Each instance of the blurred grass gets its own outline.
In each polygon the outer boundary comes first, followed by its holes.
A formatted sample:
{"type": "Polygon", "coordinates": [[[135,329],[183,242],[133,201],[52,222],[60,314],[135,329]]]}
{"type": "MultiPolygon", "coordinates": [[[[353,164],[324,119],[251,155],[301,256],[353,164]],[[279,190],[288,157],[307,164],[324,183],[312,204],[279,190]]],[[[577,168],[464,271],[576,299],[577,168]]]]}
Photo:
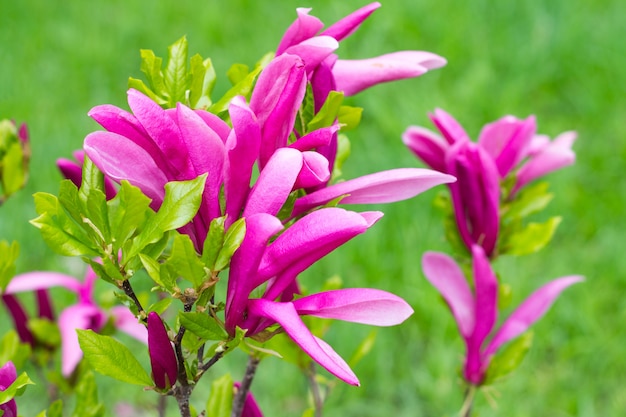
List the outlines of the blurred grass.
{"type": "MultiPolygon", "coordinates": [[[[626,47],[625,4],[621,1],[554,0],[550,2],[432,1],[389,0],[353,36],[342,43],[339,53],[346,58],[366,57],[401,49],[424,49],[447,57],[449,65],[421,78],[380,86],[363,93],[350,101],[365,108],[363,124],[351,134],[353,154],[344,173],[349,177],[395,167],[420,165],[399,141],[402,131],[410,124],[428,125],[427,112],[439,106],[454,114],[474,138],[482,125],[506,114],[538,116],[539,131],[553,136],[565,130],[578,130],[577,165],[549,176],[555,197],[548,214],[563,214],[563,221],[552,244],[541,253],[518,259],[501,259],[498,272],[515,287],[515,302],[549,279],[573,273],[586,275],[588,281],[567,291],[545,318],[535,326],[535,342],[531,352],[514,376],[496,386],[498,409],[493,409],[481,395],[476,406],[482,416],[621,416],[626,405],[623,378],[626,368],[623,352],[626,317],[625,287],[626,261],[623,252],[626,139],[626,47]]],[[[31,179],[26,189],[3,206],[0,221],[0,238],[18,240],[23,248],[17,270],[46,269],[74,271],[77,263],[53,255],[27,221],[35,216],[31,194],[37,191],[57,192],[59,178],[53,161],[79,148],[85,135],[99,127],[85,115],[91,107],[107,102],[124,107],[127,76],[139,77],[139,48],[149,48],[164,56],[168,44],[187,34],[191,52],[211,57],[221,77],[233,62],[251,63],[275,46],[300,5],[314,7],[313,13],[329,24],[365,2],[301,1],[270,2],[240,0],[203,2],[182,0],[176,2],[72,1],[64,2],[0,1],[0,117],[28,122],[33,150],[31,179]]],[[[333,273],[339,273],[347,286],[374,286],[403,295],[414,307],[417,313],[403,326],[381,330],[374,350],[355,370],[364,385],[359,389],[338,384],[329,399],[326,416],[452,416],[459,410],[462,401],[458,376],[462,346],[447,309],[421,275],[420,258],[425,250],[444,249],[440,215],[432,208],[434,190],[412,200],[378,208],[387,214],[377,226],[315,266],[302,280],[313,289],[333,273]]],[[[270,358],[261,368],[253,389],[267,415],[297,416],[304,406],[305,382],[292,367],[270,358]]],[[[346,358],[369,329],[337,322],[327,340],[346,358]]],[[[131,400],[139,393],[104,378],[100,395],[109,401],[131,400]]],[[[34,397],[28,406],[33,414],[43,408],[34,397]]],[[[222,76],[219,91],[227,88],[222,76]]],[[[203,380],[202,392],[210,384],[203,380]]]]}

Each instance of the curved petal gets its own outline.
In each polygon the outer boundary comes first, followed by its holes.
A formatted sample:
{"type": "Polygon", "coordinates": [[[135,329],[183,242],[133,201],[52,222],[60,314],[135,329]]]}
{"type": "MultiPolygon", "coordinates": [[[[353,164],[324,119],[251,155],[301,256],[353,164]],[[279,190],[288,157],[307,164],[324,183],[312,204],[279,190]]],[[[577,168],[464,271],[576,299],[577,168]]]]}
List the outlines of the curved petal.
{"type": "Polygon", "coordinates": [[[533,115],[524,120],[518,119],[512,116],[506,116],[498,120],[485,126],[480,134],[478,142],[490,155],[496,163],[501,177],[504,178],[527,154],[528,149],[536,130],[536,121],[533,115]]]}
{"type": "Polygon", "coordinates": [[[289,47],[300,43],[316,35],[319,30],[323,28],[323,23],[316,17],[309,15],[311,8],[297,8],[297,18],[289,27],[284,34],[277,48],[276,53],[277,56],[282,54],[289,47]]]}
{"type": "Polygon", "coordinates": [[[390,326],[400,324],[410,316],[414,311],[402,298],[381,290],[365,288],[352,288],[329,291],[304,297],[294,301],[293,304],[299,315],[310,315],[318,317],[334,319],[364,324],[380,326],[390,326]]]}
{"type": "Polygon", "coordinates": [[[429,130],[422,127],[414,126],[409,126],[402,136],[402,141],[416,156],[432,169],[441,172],[446,172],[445,155],[450,146],[442,137],[429,130]]]}
{"type": "Polygon", "coordinates": [[[117,134],[108,132],[92,132],[85,138],[84,147],[85,151],[89,157],[100,170],[115,181],[127,180],[132,184],[140,188],[152,201],[151,207],[158,208],[162,202],[165,194],[164,187],[168,180],[166,175],[147,152],[136,144],[117,134]]]}
{"type": "Polygon", "coordinates": [[[205,122],[207,126],[219,136],[223,143],[225,143],[229,135],[231,130],[230,126],[216,115],[207,111],[200,109],[194,109],[193,111],[205,122]]]}
{"type": "Polygon", "coordinates": [[[417,51],[400,51],[372,58],[359,60],[337,60],[332,69],[336,82],[338,91],[343,91],[346,96],[354,95],[363,90],[381,83],[420,76],[429,70],[441,67],[446,64],[446,60],[438,55],[427,52],[417,51]]]}
{"type": "Polygon", "coordinates": [[[69,376],[74,370],[80,361],[83,355],[78,340],[76,329],[92,329],[97,331],[104,325],[106,318],[102,312],[96,307],[92,305],[84,305],[79,304],[67,308],[60,314],[58,323],[62,341],[61,345],[62,357],[62,363],[61,368],[63,376],[69,376]]]}
{"type": "Polygon", "coordinates": [[[339,131],[340,127],[337,123],[331,126],[318,129],[308,133],[301,137],[291,144],[288,147],[303,151],[309,151],[319,147],[329,145],[335,133],[339,131]]]}
{"type": "Polygon", "coordinates": [[[289,47],[283,52],[285,53],[299,56],[303,61],[305,65],[305,69],[308,73],[314,70],[318,66],[340,46],[334,38],[327,36],[316,36],[289,47]]]}
{"type": "Polygon", "coordinates": [[[10,360],[0,367],[0,385],[2,385],[4,389],[10,386],[17,378],[17,372],[14,364],[10,360]]]}
{"type": "Polygon", "coordinates": [[[419,168],[401,168],[367,175],[332,185],[314,192],[296,200],[293,211],[292,216],[296,216],[311,209],[325,204],[341,196],[346,196],[341,200],[341,204],[362,204],[395,202],[413,197],[437,185],[455,181],[454,177],[427,169],[419,168]]]}
{"type": "Polygon", "coordinates": [[[317,152],[309,151],[302,152],[303,162],[302,167],[294,185],[294,189],[314,187],[327,182],[331,176],[328,160],[323,156],[317,152]]]}
{"type": "Polygon", "coordinates": [[[359,382],[357,377],[349,367],[329,345],[312,335],[310,331],[301,320],[292,303],[277,303],[262,299],[250,300],[249,306],[251,315],[259,316],[269,318],[281,325],[285,331],[300,348],[319,364],[332,374],[349,384],[358,386],[359,382]]]}
{"type": "Polygon", "coordinates": [[[303,157],[301,152],[290,148],[280,148],[272,155],[267,164],[261,172],[259,177],[256,183],[250,192],[243,214],[246,217],[258,213],[265,213],[273,215],[277,214],[285,203],[294,186],[302,168],[303,162],[303,157]]]}
{"type": "Polygon", "coordinates": [[[475,303],[474,298],[466,278],[457,263],[449,256],[441,253],[431,252],[427,252],[422,259],[422,266],[423,272],[426,278],[440,293],[448,305],[457,323],[461,335],[466,340],[470,337],[475,325],[475,303]]]}
{"type": "Polygon", "coordinates": [[[562,291],[571,285],[585,280],[582,276],[567,276],[550,282],[537,290],[526,299],[507,319],[500,328],[485,350],[484,357],[487,358],[496,352],[500,346],[523,333],[535,322],[545,314],[562,291]]]}
{"type": "Polygon", "coordinates": [[[378,2],[374,2],[357,10],[333,24],[323,31],[322,35],[330,36],[339,41],[351,35],[362,23],[365,20],[377,9],[382,5],[378,2]]]}
{"type": "Polygon", "coordinates": [[[246,218],[246,234],[240,246],[235,252],[231,260],[227,290],[225,313],[225,327],[229,334],[234,334],[236,327],[244,321],[246,307],[250,293],[255,287],[253,281],[270,238],[283,228],[282,223],[275,217],[264,213],[260,213],[246,218]]]}
{"type": "Polygon", "coordinates": [[[116,306],[110,309],[110,314],[113,318],[114,327],[118,330],[131,336],[142,343],[147,344],[148,342],[148,333],[145,325],[141,324],[128,308],[124,306],[116,306]]]}
{"type": "Polygon", "coordinates": [[[51,272],[43,272],[35,271],[17,275],[11,279],[5,291],[6,294],[12,294],[22,292],[28,292],[43,289],[47,289],[58,286],[63,287],[78,294],[83,284],[78,280],[71,276],[59,273],[51,272]]]}
{"type": "Polygon", "coordinates": [[[464,141],[470,141],[469,137],[461,125],[448,113],[441,109],[437,108],[432,114],[429,114],[430,119],[448,142],[451,145],[457,142],[464,141]]]}

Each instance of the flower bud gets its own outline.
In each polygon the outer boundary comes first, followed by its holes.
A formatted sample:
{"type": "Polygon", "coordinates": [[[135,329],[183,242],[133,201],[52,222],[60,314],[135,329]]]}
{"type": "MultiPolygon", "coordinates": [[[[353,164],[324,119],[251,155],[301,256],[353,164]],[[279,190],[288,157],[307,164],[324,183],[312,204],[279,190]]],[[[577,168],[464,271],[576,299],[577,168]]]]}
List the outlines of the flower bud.
{"type": "Polygon", "coordinates": [[[157,388],[162,389],[168,389],[175,383],[177,376],[178,369],[176,356],[165,327],[161,319],[158,314],[154,312],[150,312],[148,316],[148,345],[153,379],[157,388]]]}

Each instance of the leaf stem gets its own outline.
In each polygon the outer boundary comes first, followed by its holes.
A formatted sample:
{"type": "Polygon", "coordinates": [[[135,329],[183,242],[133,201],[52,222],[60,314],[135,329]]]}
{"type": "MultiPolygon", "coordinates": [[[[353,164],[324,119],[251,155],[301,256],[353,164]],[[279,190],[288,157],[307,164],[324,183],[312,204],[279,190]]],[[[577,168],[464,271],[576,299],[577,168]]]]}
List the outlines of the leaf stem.
{"type": "Polygon", "coordinates": [[[240,386],[233,400],[233,405],[231,413],[231,417],[240,417],[242,413],[245,400],[249,391],[257,369],[260,359],[256,357],[251,355],[249,358],[245,373],[240,386]]]}
{"type": "Polygon", "coordinates": [[[324,399],[322,398],[322,394],[320,390],[320,387],[317,381],[316,376],[317,375],[315,363],[311,362],[309,367],[306,373],[308,378],[311,391],[313,399],[314,413],[314,417],[322,417],[323,413],[323,409],[324,399]]]}
{"type": "Polygon", "coordinates": [[[121,285],[121,289],[123,289],[125,293],[133,302],[137,308],[140,318],[143,322],[147,322],[147,315],[141,303],[137,297],[131,285],[129,280],[124,280],[121,285]]]}
{"type": "Polygon", "coordinates": [[[463,405],[459,413],[459,417],[470,417],[472,409],[473,401],[475,397],[475,394],[477,390],[477,385],[470,384],[467,388],[465,392],[465,397],[463,405]]]}

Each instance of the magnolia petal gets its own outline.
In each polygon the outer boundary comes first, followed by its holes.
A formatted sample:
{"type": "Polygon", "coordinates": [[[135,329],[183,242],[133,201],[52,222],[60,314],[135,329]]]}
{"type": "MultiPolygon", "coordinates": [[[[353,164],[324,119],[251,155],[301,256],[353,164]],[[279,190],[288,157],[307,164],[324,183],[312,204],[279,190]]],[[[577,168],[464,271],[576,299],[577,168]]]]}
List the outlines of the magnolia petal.
{"type": "Polygon", "coordinates": [[[288,148],[280,148],[272,155],[267,164],[263,169],[256,183],[250,192],[242,217],[247,217],[253,214],[260,213],[265,213],[273,215],[277,214],[285,203],[294,186],[303,166],[303,158],[302,153],[294,149],[288,148]]]}
{"type": "Polygon", "coordinates": [[[335,133],[339,131],[340,127],[337,123],[331,126],[318,129],[308,133],[289,145],[289,147],[302,151],[309,151],[320,147],[329,145],[335,133]]]}
{"type": "Polygon", "coordinates": [[[245,311],[250,293],[255,287],[252,277],[255,277],[269,239],[283,228],[282,223],[276,217],[263,213],[259,213],[246,218],[246,234],[240,246],[235,252],[231,260],[227,290],[225,314],[225,327],[229,334],[234,335],[237,326],[245,320],[245,311]]]}
{"type": "Polygon", "coordinates": [[[302,321],[292,303],[278,303],[262,299],[254,299],[249,302],[250,314],[269,318],[280,324],[285,331],[300,348],[314,360],[332,374],[349,384],[359,386],[359,380],[350,368],[329,345],[312,335],[310,331],[302,321]]]}
{"type": "Polygon", "coordinates": [[[482,346],[484,341],[492,331],[497,321],[497,308],[498,282],[496,276],[482,247],[478,245],[473,245],[471,250],[472,252],[473,278],[474,276],[476,306],[475,311],[475,324],[472,337],[478,348],[482,346]]]}
{"type": "Polygon", "coordinates": [[[185,172],[188,162],[188,154],[185,150],[185,144],[180,134],[180,132],[173,118],[168,115],[158,104],[142,93],[133,89],[128,89],[128,102],[132,111],[151,138],[167,160],[178,172],[173,172],[174,175],[185,172]]]}
{"type": "MultiPolygon", "coordinates": [[[[17,378],[17,371],[12,361],[8,361],[0,367],[0,391],[3,391],[11,385],[17,378]]],[[[17,406],[15,399],[12,399],[0,405],[0,411],[4,412],[3,417],[18,417],[17,406]]]]}
{"type": "Polygon", "coordinates": [[[400,168],[367,175],[332,185],[309,194],[296,200],[293,211],[292,216],[296,216],[315,207],[323,205],[341,196],[345,196],[340,202],[344,204],[362,204],[395,202],[413,197],[437,185],[455,181],[455,177],[427,169],[419,168],[400,168]]]}
{"type": "Polygon", "coordinates": [[[118,330],[131,336],[144,344],[148,344],[148,333],[146,327],[138,321],[138,320],[126,306],[116,306],[110,309],[110,314],[114,322],[114,327],[118,330]]]}
{"type": "Polygon", "coordinates": [[[5,292],[7,294],[12,294],[22,292],[29,292],[42,289],[48,289],[54,287],[63,287],[78,294],[83,284],[78,280],[71,276],[59,273],[51,272],[44,272],[34,271],[14,276],[7,286],[5,292]]]}
{"type": "Polygon", "coordinates": [[[147,152],[136,144],[117,134],[108,132],[93,132],[86,136],[84,143],[85,152],[99,169],[115,181],[127,180],[132,184],[140,188],[144,194],[153,200],[151,205],[154,209],[159,207],[164,197],[164,187],[168,180],[167,176],[147,152]]]}
{"type": "Polygon", "coordinates": [[[313,212],[303,217],[297,221],[268,246],[259,267],[254,286],[260,285],[271,277],[277,277],[267,287],[264,298],[275,299],[288,287],[298,274],[323,257],[356,236],[366,231],[371,225],[371,217],[364,217],[358,213],[338,208],[325,208],[313,212]]]}
{"type": "MultiPolygon", "coordinates": [[[[250,391],[248,391],[245,398],[243,407],[241,417],[264,417],[254,397],[250,391]]],[[[238,382],[234,382],[233,385],[236,390],[240,389],[241,384],[238,382]]]]}
{"type": "Polygon", "coordinates": [[[154,312],[149,312],[147,320],[148,346],[153,379],[156,386],[161,389],[166,389],[172,386],[176,382],[178,370],[177,359],[166,329],[161,319],[158,314],[154,312]]]}
{"type": "Polygon", "coordinates": [[[33,345],[35,340],[28,326],[28,322],[29,318],[17,297],[11,294],[4,293],[0,296],[8,311],[14,324],[15,328],[21,342],[33,345]]]}
{"type": "Polygon", "coordinates": [[[431,168],[440,172],[446,172],[445,155],[450,146],[445,139],[431,131],[422,127],[414,126],[409,126],[402,136],[402,141],[415,155],[431,168]]]}
{"type": "Polygon", "coordinates": [[[224,168],[224,193],[226,201],[227,227],[239,217],[250,190],[250,183],[253,167],[259,155],[261,139],[261,131],[256,117],[247,104],[243,97],[237,96],[230,102],[229,113],[233,127],[226,143],[227,156],[224,168]]]}
{"type": "Polygon", "coordinates": [[[448,113],[441,109],[437,108],[432,114],[429,114],[430,119],[448,142],[451,145],[457,142],[464,141],[470,141],[469,137],[461,125],[448,113]]]}
{"type": "Polygon", "coordinates": [[[536,130],[536,121],[533,115],[524,120],[518,119],[512,116],[506,116],[498,120],[485,126],[481,131],[478,142],[490,155],[495,161],[499,172],[502,179],[527,155],[527,151],[536,130]]]}
{"type": "Polygon", "coordinates": [[[429,70],[441,67],[447,63],[445,59],[429,52],[415,51],[401,51],[361,60],[337,60],[332,70],[335,77],[338,90],[344,92],[346,96],[354,95],[367,88],[381,83],[420,76],[429,70]]]}
{"type": "Polygon", "coordinates": [[[576,138],[576,132],[565,132],[560,135],[553,141],[545,145],[543,149],[530,158],[520,169],[517,174],[517,181],[513,190],[512,194],[516,192],[522,187],[530,182],[551,172],[573,164],[576,157],[572,147],[573,143],[576,138]]]}
{"type": "Polygon", "coordinates": [[[60,314],[58,324],[62,340],[61,344],[62,360],[61,371],[64,376],[69,376],[74,370],[80,361],[83,355],[78,340],[76,329],[91,329],[97,332],[103,326],[106,321],[106,317],[96,306],[85,304],[79,304],[68,307],[60,314]]]}
{"type": "Polygon", "coordinates": [[[260,152],[260,164],[262,169],[276,149],[287,146],[287,139],[293,128],[296,115],[304,97],[307,82],[304,65],[300,57],[288,54],[283,54],[272,60],[260,74],[250,100],[250,107],[257,117],[262,131],[262,140],[260,152]]]}
{"type": "Polygon", "coordinates": [[[107,104],[94,107],[89,111],[88,115],[92,118],[108,131],[127,138],[139,146],[143,148],[154,157],[157,154],[161,154],[160,150],[152,140],[137,118],[131,113],[112,105],[107,104]]]}
{"type": "Polygon", "coordinates": [[[339,41],[351,35],[362,23],[365,20],[377,9],[382,5],[378,2],[374,2],[357,10],[333,24],[323,31],[322,35],[330,36],[339,41]]]}
{"type": "MultiPolygon", "coordinates": [[[[68,159],[62,158],[56,160],[57,166],[65,178],[70,180],[78,187],[80,187],[82,183],[82,166],[84,159],[84,151],[73,152],[77,161],[73,161],[68,159]]],[[[104,176],[104,187],[107,200],[114,198],[117,192],[114,184],[108,176],[104,176]]]]}
{"type": "Polygon", "coordinates": [[[276,53],[277,56],[283,54],[286,49],[291,46],[296,45],[316,35],[324,26],[319,18],[309,15],[311,8],[297,8],[297,18],[289,27],[284,34],[277,48],[276,53]]]}
{"type": "Polygon", "coordinates": [[[300,43],[287,48],[284,53],[299,56],[305,64],[305,68],[308,73],[312,71],[318,66],[340,46],[334,38],[327,36],[315,36],[300,43]]]}
{"type": "Polygon", "coordinates": [[[488,358],[492,355],[505,343],[525,332],[530,326],[545,314],[562,291],[571,285],[585,280],[582,276],[566,276],[552,281],[538,289],[525,300],[507,319],[500,328],[489,344],[484,353],[484,357],[488,358]]]}
{"type": "Polygon", "coordinates": [[[402,298],[381,290],[365,288],[351,288],[324,292],[304,297],[294,301],[293,304],[299,315],[310,315],[318,317],[333,319],[378,326],[393,326],[401,323],[409,317],[414,311],[402,298]]]}
{"type": "Polygon", "coordinates": [[[448,305],[458,325],[459,331],[463,338],[468,339],[471,335],[474,328],[475,320],[475,303],[474,298],[468,283],[462,271],[455,261],[447,255],[441,253],[431,252],[427,252],[422,259],[422,266],[423,272],[426,278],[440,293],[448,305]]]}
{"type": "Polygon", "coordinates": [[[227,123],[225,122],[218,116],[202,109],[196,109],[192,111],[194,111],[206,124],[209,128],[219,136],[223,143],[225,143],[230,133],[231,129],[227,123]]]}
{"type": "Polygon", "coordinates": [[[302,152],[303,162],[302,167],[293,188],[296,189],[314,187],[327,182],[331,176],[328,160],[317,152],[309,151],[302,152]]]}

